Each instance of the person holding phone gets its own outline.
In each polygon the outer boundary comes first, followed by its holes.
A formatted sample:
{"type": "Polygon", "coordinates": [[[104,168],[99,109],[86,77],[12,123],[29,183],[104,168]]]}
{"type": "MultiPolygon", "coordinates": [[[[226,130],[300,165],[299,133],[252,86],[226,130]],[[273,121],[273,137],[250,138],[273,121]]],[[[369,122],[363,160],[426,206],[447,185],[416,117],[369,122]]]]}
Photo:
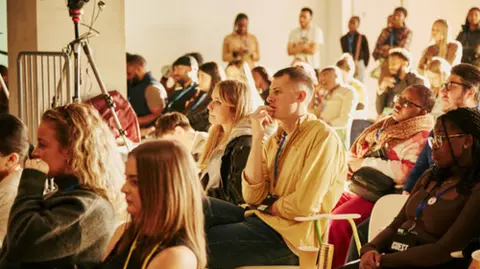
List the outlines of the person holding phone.
{"type": "Polygon", "coordinates": [[[103,253],[114,230],[116,196],[114,189],[116,179],[123,178],[119,166],[122,162],[119,154],[116,150],[115,140],[109,128],[92,106],[81,104],[70,104],[48,110],[43,114],[38,130],[38,142],[31,159],[27,160],[19,182],[18,193],[13,204],[8,223],[7,233],[0,254],[0,268],[92,268],[101,262],[103,253]]]}
{"type": "Polygon", "coordinates": [[[7,227],[10,210],[16,196],[18,186],[22,172],[21,165],[27,156],[29,147],[27,128],[22,122],[21,120],[10,114],[5,113],[0,115],[0,137],[0,246],[2,241],[6,234],[7,227]]]}

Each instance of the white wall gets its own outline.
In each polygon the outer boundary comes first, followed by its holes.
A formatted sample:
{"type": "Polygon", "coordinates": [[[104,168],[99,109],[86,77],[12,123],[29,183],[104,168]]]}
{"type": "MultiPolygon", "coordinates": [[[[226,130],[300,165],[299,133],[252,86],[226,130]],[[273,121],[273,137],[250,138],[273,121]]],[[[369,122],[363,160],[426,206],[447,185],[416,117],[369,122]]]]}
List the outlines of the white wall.
{"type": "MultiPolygon", "coordinates": [[[[326,25],[326,18],[322,14],[326,13],[325,1],[313,0],[218,0],[186,0],[164,1],[142,0],[126,0],[125,4],[126,22],[126,45],[127,51],[143,55],[149,63],[149,67],[155,75],[159,78],[161,66],[170,64],[178,57],[188,52],[197,51],[203,54],[205,60],[221,62],[221,55],[223,38],[233,31],[233,22],[237,13],[243,12],[249,16],[249,31],[257,36],[260,46],[261,63],[275,70],[288,65],[291,61],[286,50],[289,31],[298,26],[298,16],[301,8],[308,5],[314,12],[314,23],[320,26],[326,25]]],[[[324,51],[322,58],[326,57],[324,51]]]]}
{"type": "MultiPolygon", "coordinates": [[[[7,51],[7,17],[6,12],[7,8],[6,4],[6,0],[0,0],[0,50],[3,51],[7,51]]],[[[0,54],[0,64],[3,65],[8,66],[8,59],[6,55],[0,54]]]]}

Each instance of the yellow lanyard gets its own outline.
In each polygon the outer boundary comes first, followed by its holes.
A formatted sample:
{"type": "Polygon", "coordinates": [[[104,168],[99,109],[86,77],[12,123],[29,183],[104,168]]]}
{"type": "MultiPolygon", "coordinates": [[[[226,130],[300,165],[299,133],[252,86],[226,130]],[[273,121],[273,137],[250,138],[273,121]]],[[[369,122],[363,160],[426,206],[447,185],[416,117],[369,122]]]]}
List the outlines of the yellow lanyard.
{"type": "MultiPolygon", "coordinates": [[[[127,269],[130,259],[134,250],[137,246],[137,242],[139,235],[137,235],[131,247],[128,255],[124,265],[123,269],[127,269]]],[[[153,255],[160,245],[160,243],[157,243],[149,254],[145,259],[143,263],[141,268],[144,269],[147,267],[148,263],[153,255]]]]}

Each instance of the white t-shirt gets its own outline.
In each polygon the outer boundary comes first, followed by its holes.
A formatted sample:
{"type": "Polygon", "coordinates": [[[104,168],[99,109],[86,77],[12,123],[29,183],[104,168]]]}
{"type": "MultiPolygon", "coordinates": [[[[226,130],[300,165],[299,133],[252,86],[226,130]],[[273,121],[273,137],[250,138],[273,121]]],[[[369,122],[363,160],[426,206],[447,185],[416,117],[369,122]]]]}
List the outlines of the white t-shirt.
{"type": "MultiPolygon", "coordinates": [[[[299,27],[291,31],[289,37],[289,43],[296,43],[303,42],[308,44],[313,43],[323,44],[324,42],[323,31],[318,27],[310,26],[309,28],[303,29],[299,27]]],[[[315,69],[320,69],[320,50],[318,47],[313,55],[309,54],[300,53],[294,55],[294,58],[299,58],[305,61],[311,65],[315,69]]]]}

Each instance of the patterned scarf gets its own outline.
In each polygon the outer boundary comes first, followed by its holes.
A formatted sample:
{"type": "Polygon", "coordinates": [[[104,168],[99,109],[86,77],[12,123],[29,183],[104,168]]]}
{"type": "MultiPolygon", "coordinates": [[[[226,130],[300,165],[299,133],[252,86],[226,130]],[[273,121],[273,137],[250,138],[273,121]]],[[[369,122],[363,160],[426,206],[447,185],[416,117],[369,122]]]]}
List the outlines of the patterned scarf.
{"type": "Polygon", "coordinates": [[[356,158],[362,158],[372,151],[373,148],[383,147],[388,144],[389,149],[400,143],[414,136],[421,131],[431,131],[434,126],[434,117],[428,113],[427,115],[419,116],[396,123],[391,116],[381,120],[364,130],[351,147],[351,154],[356,158]]]}

